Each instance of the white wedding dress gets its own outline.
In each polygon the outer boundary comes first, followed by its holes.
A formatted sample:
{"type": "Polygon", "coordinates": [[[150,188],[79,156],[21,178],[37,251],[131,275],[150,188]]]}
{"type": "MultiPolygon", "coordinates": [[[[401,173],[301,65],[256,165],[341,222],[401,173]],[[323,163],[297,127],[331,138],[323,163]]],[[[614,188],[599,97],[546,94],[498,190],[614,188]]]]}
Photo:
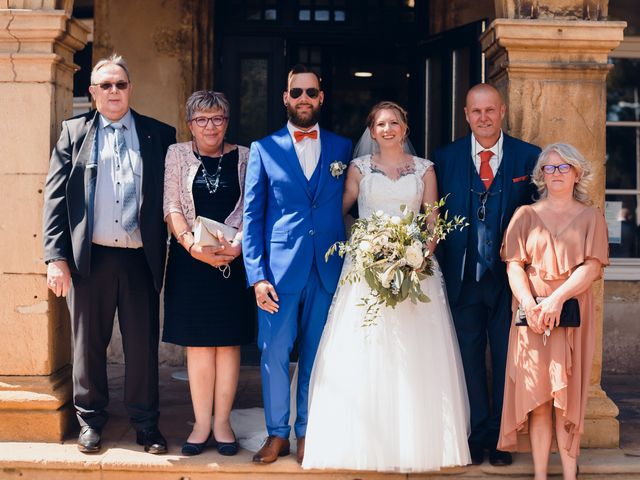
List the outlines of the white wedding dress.
{"type": "MultiPolygon", "coordinates": [[[[435,275],[422,281],[422,289],[432,300],[428,303],[404,301],[394,309],[383,308],[375,326],[362,327],[363,307],[357,305],[369,287],[364,283],[339,285],[333,300],[312,372],[309,397],[309,412],[303,469],[348,469],[403,472],[421,472],[470,463],[467,439],[469,428],[469,408],[460,354],[439,266],[435,260],[435,275]]],[[[371,156],[365,156],[352,160],[362,173],[358,202],[360,216],[369,216],[373,211],[381,210],[391,215],[400,215],[400,205],[404,204],[417,212],[420,208],[423,196],[423,175],[431,165],[430,161],[414,157],[415,170],[393,180],[371,167],[371,156]]],[[[347,258],[342,275],[351,267],[347,258]]]]}

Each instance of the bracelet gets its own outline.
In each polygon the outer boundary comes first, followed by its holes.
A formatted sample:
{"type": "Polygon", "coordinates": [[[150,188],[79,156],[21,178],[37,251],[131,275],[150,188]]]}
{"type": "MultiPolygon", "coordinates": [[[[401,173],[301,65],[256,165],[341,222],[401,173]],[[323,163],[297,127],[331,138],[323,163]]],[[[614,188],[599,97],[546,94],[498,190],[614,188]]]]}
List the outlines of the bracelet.
{"type": "Polygon", "coordinates": [[[195,242],[193,242],[188,248],[187,250],[189,254],[191,254],[191,250],[195,244],[195,242]]]}

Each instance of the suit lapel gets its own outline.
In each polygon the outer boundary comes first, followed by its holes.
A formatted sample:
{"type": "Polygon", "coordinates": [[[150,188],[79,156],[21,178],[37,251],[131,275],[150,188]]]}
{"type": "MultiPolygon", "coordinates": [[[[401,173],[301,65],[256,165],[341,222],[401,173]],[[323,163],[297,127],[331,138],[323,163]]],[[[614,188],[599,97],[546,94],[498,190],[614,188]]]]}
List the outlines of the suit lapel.
{"type": "Polygon", "coordinates": [[[86,132],[77,156],[77,162],[75,167],[80,169],[78,173],[82,172],[81,176],[83,185],[81,187],[74,182],[77,187],[72,187],[75,192],[83,192],[84,206],[87,216],[87,220],[85,224],[86,233],[84,237],[90,240],[92,236],[94,213],[94,205],[98,166],[98,145],[97,138],[99,119],[99,114],[96,110],[93,117],[87,121],[85,126],[86,132]]]}
{"type": "Polygon", "coordinates": [[[514,164],[514,153],[512,149],[512,145],[509,137],[503,132],[503,155],[501,163],[503,178],[501,205],[501,210],[500,226],[503,226],[504,215],[507,210],[512,183],[514,164]]]}
{"type": "Polygon", "coordinates": [[[327,180],[329,171],[329,163],[331,162],[332,154],[331,147],[328,136],[324,130],[320,129],[320,134],[321,150],[317,168],[320,168],[318,184],[315,192],[314,199],[318,198],[321,191],[327,180]]]}
{"type": "Polygon", "coordinates": [[[281,149],[291,172],[293,177],[296,179],[311,200],[312,198],[312,193],[307,180],[305,176],[296,153],[292,138],[286,126],[274,135],[274,140],[281,149]]]}

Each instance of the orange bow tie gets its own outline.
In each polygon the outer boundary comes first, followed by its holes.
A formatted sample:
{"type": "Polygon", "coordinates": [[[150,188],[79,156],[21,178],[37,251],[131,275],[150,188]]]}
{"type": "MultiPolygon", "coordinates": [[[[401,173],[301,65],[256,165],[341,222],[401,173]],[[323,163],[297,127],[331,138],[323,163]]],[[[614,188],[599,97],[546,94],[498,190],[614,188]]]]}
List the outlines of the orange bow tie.
{"type": "Polygon", "coordinates": [[[317,130],[305,131],[296,130],[293,132],[296,143],[301,141],[302,140],[306,137],[311,138],[309,139],[317,140],[318,136],[318,132],[317,130]]]}

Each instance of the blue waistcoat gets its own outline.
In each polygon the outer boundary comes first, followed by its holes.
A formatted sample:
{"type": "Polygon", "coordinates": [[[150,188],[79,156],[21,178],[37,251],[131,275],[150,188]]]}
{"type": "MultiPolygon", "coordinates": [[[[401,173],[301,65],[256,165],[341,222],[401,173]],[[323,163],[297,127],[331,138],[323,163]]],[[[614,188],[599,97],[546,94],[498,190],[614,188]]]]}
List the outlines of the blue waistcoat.
{"type": "Polygon", "coordinates": [[[310,189],[313,194],[315,195],[319,182],[320,178],[320,162],[318,162],[314,171],[310,179],[307,180],[310,189]]]}
{"type": "Polygon", "coordinates": [[[499,277],[501,263],[500,254],[501,239],[500,230],[500,210],[502,202],[503,169],[501,164],[490,187],[487,191],[473,163],[470,161],[471,175],[470,208],[471,214],[468,239],[467,255],[465,265],[466,274],[479,281],[488,269],[499,277]],[[481,204],[481,197],[486,197],[485,208],[485,216],[484,221],[479,220],[478,214],[481,204]]]}

